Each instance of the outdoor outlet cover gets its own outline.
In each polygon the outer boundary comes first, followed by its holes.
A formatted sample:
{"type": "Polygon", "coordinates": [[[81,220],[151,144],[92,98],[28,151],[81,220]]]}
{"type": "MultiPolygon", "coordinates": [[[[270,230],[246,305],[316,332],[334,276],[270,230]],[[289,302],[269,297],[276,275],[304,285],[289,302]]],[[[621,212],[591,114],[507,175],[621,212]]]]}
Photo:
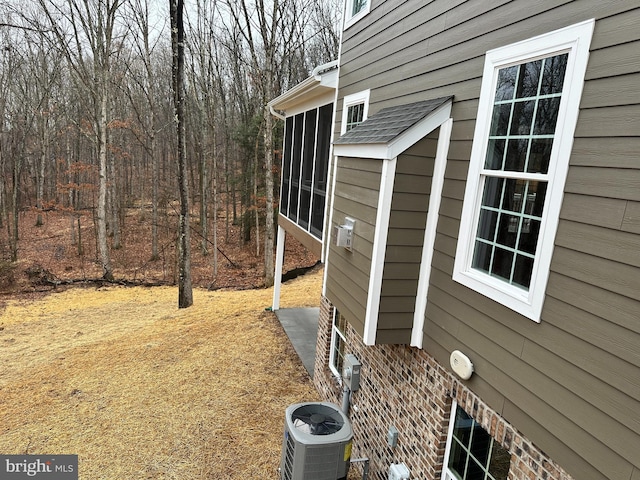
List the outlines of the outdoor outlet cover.
{"type": "Polygon", "coordinates": [[[390,426],[387,435],[387,440],[388,444],[391,448],[395,448],[397,446],[398,438],[399,433],[396,427],[392,426],[390,426]]]}

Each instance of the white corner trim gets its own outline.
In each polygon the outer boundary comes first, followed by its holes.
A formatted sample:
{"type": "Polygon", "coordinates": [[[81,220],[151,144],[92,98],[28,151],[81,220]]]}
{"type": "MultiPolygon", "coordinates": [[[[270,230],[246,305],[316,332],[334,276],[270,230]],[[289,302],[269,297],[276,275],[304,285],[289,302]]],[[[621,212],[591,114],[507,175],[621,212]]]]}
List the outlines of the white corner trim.
{"type": "MultiPolygon", "coordinates": [[[[322,295],[326,297],[327,280],[330,261],[330,247],[332,240],[332,231],[335,196],[337,177],[338,157],[333,154],[330,148],[330,161],[328,171],[328,175],[332,170],[331,185],[331,192],[326,192],[327,196],[331,198],[326,202],[325,211],[325,221],[328,214],[328,222],[324,223],[323,238],[324,268],[322,286],[322,295]]],[[[335,106],[334,108],[334,123],[335,121],[335,106]]]]}
{"type": "Polygon", "coordinates": [[[377,210],[369,281],[367,303],[365,316],[363,342],[367,345],[374,345],[376,338],[382,282],[389,223],[396,168],[397,157],[383,162],[382,167],[380,187],[377,210]]]}
{"type": "Polygon", "coordinates": [[[428,295],[432,260],[433,256],[443,188],[453,120],[449,117],[440,127],[433,173],[424,237],[420,270],[414,314],[414,318],[410,345],[419,348],[423,347],[423,332],[428,295]]]}

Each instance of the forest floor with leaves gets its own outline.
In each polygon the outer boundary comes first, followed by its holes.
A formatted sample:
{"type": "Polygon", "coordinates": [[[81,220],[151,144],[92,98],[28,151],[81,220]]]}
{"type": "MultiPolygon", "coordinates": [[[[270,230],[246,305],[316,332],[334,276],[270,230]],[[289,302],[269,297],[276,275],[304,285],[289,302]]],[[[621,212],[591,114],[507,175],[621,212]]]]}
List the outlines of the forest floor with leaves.
{"type": "MultiPolygon", "coordinates": [[[[91,257],[91,235],[84,232],[85,254],[79,257],[68,233],[69,220],[62,215],[46,214],[43,226],[35,227],[35,215],[23,214],[18,266],[13,283],[5,286],[0,302],[0,454],[78,454],[80,479],[276,479],[280,457],[285,408],[292,403],[318,400],[318,395],[274,313],[265,308],[271,305],[273,289],[261,288],[261,260],[250,254],[255,245],[220,245],[236,266],[220,258],[219,277],[212,279],[210,257],[194,256],[194,306],[178,310],[176,286],[130,286],[83,283],[53,287],[28,278],[27,269],[37,264],[57,280],[100,278],[100,270],[91,257]]],[[[169,282],[172,260],[149,261],[150,244],[141,240],[145,223],[135,221],[135,213],[127,228],[124,247],[114,253],[115,278],[155,283],[169,282]]],[[[318,306],[323,270],[318,267],[282,286],[281,308],[318,306]]],[[[316,262],[299,245],[288,244],[289,270],[316,262]]]]}
{"type": "MultiPolygon", "coordinates": [[[[20,212],[19,223],[18,261],[8,273],[6,261],[0,269],[0,294],[27,294],[50,290],[53,285],[71,282],[78,284],[102,279],[102,270],[98,261],[93,219],[89,212],[80,216],[81,232],[77,233],[77,222],[74,220],[75,243],[72,234],[72,220],[68,213],[54,210],[42,213],[42,225],[36,225],[37,213],[31,209],[20,212]]],[[[218,216],[217,269],[214,269],[215,258],[211,233],[206,243],[209,252],[203,255],[201,229],[192,214],[191,226],[191,262],[192,282],[194,286],[211,290],[229,288],[236,289],[259,288],[264,286],[264,231],[257,237],[253,228],[251,240],[244,242],[241,238],[241,227],[225,217],[222,210],[218,216]]],[[[160,216],[158,228],[158,259],[152,259],[151,235],[151,213],[149,208],[129,208],[125,216],[121,231],[121,247],[110,251],[115,280],[127,284],[172,285],[177,282],[176,239],[177,218],[174,210],[170,209],[160,216]]],[[[288,235],[285,250],[283,273],[315,265],[319,260],[292,237],[288,235]]],[[[0,238],[3,259],[9,258],[5,227],[0,238]]],[[[115,238],[111,236],[108,240],[111,246],[115,238]]]]}

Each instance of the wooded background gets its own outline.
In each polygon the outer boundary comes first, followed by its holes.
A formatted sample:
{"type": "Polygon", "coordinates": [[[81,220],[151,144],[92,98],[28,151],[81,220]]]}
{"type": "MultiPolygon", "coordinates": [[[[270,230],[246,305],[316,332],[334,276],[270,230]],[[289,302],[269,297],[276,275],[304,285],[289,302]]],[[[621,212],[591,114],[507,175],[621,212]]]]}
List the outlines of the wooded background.
{"type": "MultiPolygon", "coordinates": [[[[21,210],[36,209],[39,223],[43,212],[54,209],[68,214],[70,241],[82,251],[81,218],[94,222],[97,234],[96,261],[101,262],[105,279],[112,275],[109,259],[111,250],[126,248],[122,241],[128,209],[148,210],[150,258],[158,257],[158,226],[170,225],[179,208],[177,173],[177,146],[172,95],[172,58],[168,0],[0,0],[0,253],[3,263],[19,261],[18,235],[21,210]]],[[[187,161],[192,226],[197,227],[202,253],[212,254],[215,272],[218,235],[228,236],[230,222],[242,225],[242,242],[255,242],[256,256],[273,250],[274,210],[277,204],[282,126],[265,108],[267,102],[306,78],[314,67],[337,58],[340,27],[340,0],[195,0],[185,2],[185,74],[187,161]],[[217,213],[224,210],[227,231],[217,232],[217,213]]],[[[273,283],[273,255],[265,254],[265,285],[273,283]]]]}

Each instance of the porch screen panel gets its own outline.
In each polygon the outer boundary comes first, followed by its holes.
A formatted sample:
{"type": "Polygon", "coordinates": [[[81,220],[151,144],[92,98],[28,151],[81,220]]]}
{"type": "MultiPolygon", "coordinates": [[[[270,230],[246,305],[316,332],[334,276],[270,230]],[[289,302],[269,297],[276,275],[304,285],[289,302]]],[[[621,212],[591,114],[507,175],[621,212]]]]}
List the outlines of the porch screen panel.
{"type": "Polygon", "coordinates": [[[300,194],[300,203],[298,224],[307,230],[309,224],[311,201],[311,194],[314,169],[313,168],[315,152],[315,143],[317,123],[317,109],[310,110],[305,113],[304,138],[302,157],[302,164],[300,194]]]}
{"type": "Polygon", "coordinates": [[[320,238],[322,237],[325,208],[327,175],[328,170],[331,130],[333,111],[333,104],[330,103],[319,108],[315,161],[315,170],[314,174],[311,219],[310,232],[320,238]]]}
{"type": "Polygon", "coordinates": [[[293,146],[291,168],[291,178],[289,202],[288,217],[293,221],[297,223],[300,188],[300,179],[302,155],[302,151],[304,124],[304,113],[300,113],[294,117],[293,146]]]}
{"type": "Polygon", "coordinates": [[[294,120],[292,116],[286,119],[285,126],[285,135],[282,160],[282,175],[280,201],[280,211],[283,215],[287,215],[288,211],[290,188],[291,160],[292,162],[292,140],[294,120]]]}

